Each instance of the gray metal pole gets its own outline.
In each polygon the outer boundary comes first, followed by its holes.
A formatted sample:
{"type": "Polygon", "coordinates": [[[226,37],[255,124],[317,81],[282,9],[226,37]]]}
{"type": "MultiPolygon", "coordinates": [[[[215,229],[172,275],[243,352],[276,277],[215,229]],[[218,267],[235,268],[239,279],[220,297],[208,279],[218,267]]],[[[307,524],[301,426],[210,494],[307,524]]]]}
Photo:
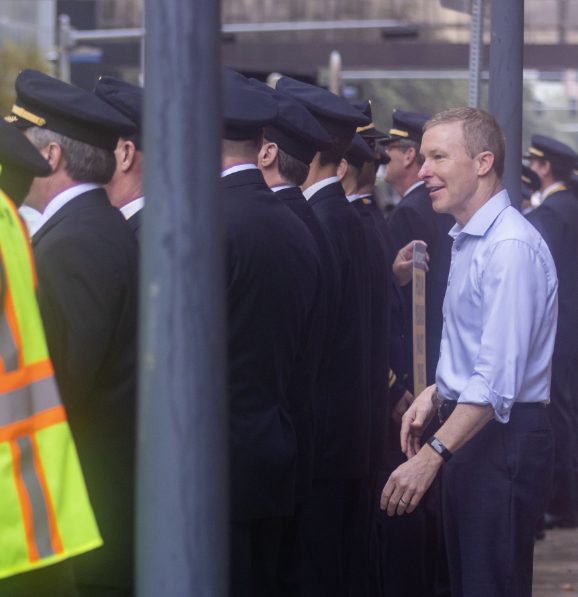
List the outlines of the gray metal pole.
{"type": "Polygon", "coordinates": [[[520,207],[522,139],[523,69],[524,0],[492,0],[491,14],[490,82],[489,105],[490,112],[496,117],[504,132],[506,139],[506,162],[503,182],[509,193],[512,203],[520,207]]]}
{"type": "Polygon", "coordinates": [[[227,453],[227,410],[225,381],[224,282],[224,255],[219,175],[220,169],[220,1],[146,0],[146,9],[145,191],[146,197],[142,243],[138,451],[137,514],[137,593],[139,597],[227,597],[228,528],[227,453]]]}
{"type": "Polygon", "coordinates": [[[332,50],[330,54],[329,61],[329,90],[333,93],[337,95],[341,95],[341,80],[342,62],[342,58],[340,52],[336,50],[332,50]]]}
{"type": "Polygon", "coordinates": [[[472,5],[472,14],[470,39],[469,72],[468,105],[471,107],[479,107],[482,60],[483,35],[484,13],[484,0],[473,0],[472,5]]]}
{"type": "Polygon", "coordinates": [[[67,15],[60,15],[59,18],[58,43],[58,62],[59,66],[58,71],[58,78],[66,82],[70,82],[70,59],[71,37],[71,28],[70,17],[67,15]]]}

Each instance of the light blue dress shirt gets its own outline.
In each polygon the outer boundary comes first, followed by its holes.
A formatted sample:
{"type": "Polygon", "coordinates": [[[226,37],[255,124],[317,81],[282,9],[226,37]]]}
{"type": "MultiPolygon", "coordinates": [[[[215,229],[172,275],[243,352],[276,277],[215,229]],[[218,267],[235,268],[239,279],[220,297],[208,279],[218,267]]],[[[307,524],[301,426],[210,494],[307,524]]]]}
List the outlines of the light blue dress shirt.
{"type": "Polygon", "coordinates": [[[557,277],[554,263],[546,243],[532,225],[512,207],[506,191],[501,191],[484,204],[462,228],[457,224],[448,232],[454,240],[447,288],[443,308],[444,321],[440,354],[436,375],[437,390],[442,397],[464,403],[493,405],[496,420],[507,423],[514,402],[549,402],[551,362],[557,323],[557,277]]]}

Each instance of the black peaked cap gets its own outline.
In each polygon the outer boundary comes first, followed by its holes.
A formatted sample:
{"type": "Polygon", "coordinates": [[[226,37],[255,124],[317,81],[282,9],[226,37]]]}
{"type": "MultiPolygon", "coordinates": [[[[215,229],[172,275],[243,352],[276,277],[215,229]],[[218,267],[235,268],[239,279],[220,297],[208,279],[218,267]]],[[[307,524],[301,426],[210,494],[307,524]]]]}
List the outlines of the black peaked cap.
{"type": "Polygon", "coordinates": [[[2,171],[11,167],[15,167],[28,174],[33,177],[43,177],[48,176],[51,172],[51,168],[49,164],[21,131],[0,119],[0,166],[2,171]]]}
{"type": "Polygon", "coordinates": [[[49,164],[21,131],[4,121],[0,118],[0,188],[16,205],[20,205],[28,193],[32,180],[36,177],[46,177],[52,172],[49,164]]]}
{"type": "Polygon", "coordinates": [[[357,168],[361,168],[365,162],[375,162],[375,155],[363,137],[358,132],[354,136],[351,144],[345,155],[345,159],[357,168]]]}
{"type": "Polygon", "coordinates": [[[420,113],[404,111],[395,109],[392,115],[392,127],[388,132],[387,142],[391,143],[398,140],[410,140],[421,144],[423,132],[423,125],[431,118],[428,115],[420,113]]]}
{"type": "Polygon", "coordinates": [[[522,164],[522,172],[521,176],[522,184],[524,185],[533,192],[539,190],[541,187],[541,182],[540,178],[537,173],[536,173],[527,166],[522,164]]]}
{"type": "Polygon", "coordinates": [[[305,106],[288,96],[279,92],[255,79],[250,79],[251,83],[268,93],[274,98],[277,104],[277,116],[275,121],[264,129],[264,136],[269,140],[275,143],[285,152],[308,166],[317,152],[331,147],[331,139],[325,130],[305,106]]]}
{"type": "Polygon", "coordinates": [[[225,139],[234,140],[247,140],[258,136],[264,127],[274,122],[277,116],[277,104],[271,94],[251,83],[246,77],[235,71],[225,68],[223,74],[223,114],[224,128],[223,135],[225,139]]]}
{"type": "Polygon", "coordinates": [[[94,89],[93,93],[102,100],[129,119],[136,126],[136,132],[128,137],[122,136],[134,142],[137,149],[141,149],[142,143],[142,120],[143,114],[144,92],[143,88],[109,76],[101,76],[98,81],[94,89]]]}
{"type": "Polygon", "coordinates": [[[363,137],[369,139],[383,139],[387,137],[387,134],[377,129],[373,121],[371,104],[371,100],[361,100],[363,101],[352,102],[352,105],[369,118],[370,124],[364,126],[358,127],[356,132],[360,134],[363,137]]]}
{"type": "Polygon", "coordinates": [[[90,92],[64,82],[35,70],[27,69],[18,74],[15,85],[17,97],[11,112],[5,119],[19,128],[35,126],[48,129],[73,139],[108,150],[114,150],[120,134],[129,134],[135,131],[135,126],[131,121],[90,92]]]}
{"type": "Polygon", "coordinates": [[[561,164],[574,166],[578,165],[578,154],[569,146],[553,138],[539,134],[534,134],[531,138],[531,145],[528,150],[528,154],[523,157],[529,159],[535,158],[547,160],[561,164]]]}
{"type": "Polygon", "coordinates": [[[371,122],[369,118],[343,98],[325,89],[287,77],[282,77],[277,81],[276,89],[299,101],[308,108],[330,134],[342,137],[346,137],[352,135],[358,127],[367,126],[371,122]]]}

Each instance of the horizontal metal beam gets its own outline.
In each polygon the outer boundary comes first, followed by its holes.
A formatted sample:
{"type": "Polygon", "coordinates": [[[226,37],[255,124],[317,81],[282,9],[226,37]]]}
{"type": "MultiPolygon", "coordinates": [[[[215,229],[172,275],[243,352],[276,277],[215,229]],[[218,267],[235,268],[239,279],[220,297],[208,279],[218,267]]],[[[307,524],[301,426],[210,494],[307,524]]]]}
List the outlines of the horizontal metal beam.
{"type": "Polygon", "coordinates": [[[70,33],[70,41],[73,43],[83,41],[117,41],[136,40],[140,39],[145,35],[145,28],[104,29],[92,30],[78,30],[71,28],[70,33]]]}
{"type": "MultiPolygon", "coordinates": [[[[245,23],[223,24],[220,32],[230,34],[255,33],[266,33],[312,31],[360,30],[369,29],[400,30],[418,30],[418,26],[410,21],[391,19],[369,20],[354,20],[326,21],[312,21],[245,23]]],[[[142,38],[145,34],[145,28],[119,28],[115,29],[80,30],[71,29],[71,42],[88,41],[103,41],[112,40],[116,41],[142,38]]]]}
{"type": "MultiPolygon", "coordinates": [[[[414,79],[429,80],[447,79],[452,80],[467,80],[469,76],[469,70],[462,70],[396,70],[343,70],[341,75],[343,80],[349,81],[368,80],[406,79],[410,80],[414,79]]],[[[523,73],[524,80],[537,80],[540,78],[538,70],[524,70],[523,73]]],[[[485,70],[480,73],[482,80],[489,80],[489,71],[485,70]]]]}
{"type": "MultiPolygon", "coordinates": [[[[343,59],[344,71],[362,70],[391,71],[468,70],[469,48],[468,44],[432,43],[413,41],[385,41],[381,43],[373,41],[355,41],[327,42],[316,38],[310,41],[290,42],[273,39],[269,41],[223,42],[221,47],[224,64],[237,70],[255,73],[282,72],[290,74],[315,77],[320,69],[326,68],[331,50],[339,51],[343,59]]],[[[557,72],[567,69],[574,69],[578,63],[578,45],[527,44],[524,49],[524,69],[557,72]]],[[[489,64],[489,45],[482,48],[484,64],[489,64]]]]}
{"type": "Polygon", "coordinates": [[[313,31],[326,31],[345,30],[410,28],[415,27],[417,30],[417,25],[409,21],[392,19],[378,20],[365,20],[353,19],[351,20],[327,21],[309,21],[246,23],[224,24],[221,29],[223,33],[259,33],[313,31]]]}

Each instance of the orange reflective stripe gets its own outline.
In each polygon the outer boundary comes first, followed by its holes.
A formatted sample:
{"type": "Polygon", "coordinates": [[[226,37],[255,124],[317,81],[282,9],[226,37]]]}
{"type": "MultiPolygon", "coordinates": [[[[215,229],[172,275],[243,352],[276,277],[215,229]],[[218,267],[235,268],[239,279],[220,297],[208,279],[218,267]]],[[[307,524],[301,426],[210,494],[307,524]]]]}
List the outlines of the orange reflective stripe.
{"type": "Polygon", "coordinates": [[[49,360],[44,360],[27,366],[26,368],[0,375],[0,393],[8,393],[26,386],[34,382],[54,375],[52,364],[49,360]]]}
{"type": "Polygon", "coordinates": [[[61,537],[59,531],[54,506],[51,499],[38,447],[35,436],[31,435],[30,437],[33,455],[33,460],[37,475],[44,499],[49,528],[50,540],[53,552],[57,554],[63,552],[63,546],[61,537]]]}
{"type": "Polygon", "coordinates": [[[24,527],[29,560],[33,562],[40,560],[34,536],[32,508],[28,496],[24,482],[21,475],[20,456],[20,451],[15,441],[10,441],[10,446],[13,463],[13,469],[14,479],[18,494],[22,515],[22,519],[24,527]]]}
{"type": "Polygon", "coordinates": [[[19,436],[33,433],[38,430],[66,421],[66,413],[63,406],[60,405],[46,410],[40,413],[31,416],[25,420],[10,424],[0,428],[0,442],[7,441],[11,441],[19,436]]]}

